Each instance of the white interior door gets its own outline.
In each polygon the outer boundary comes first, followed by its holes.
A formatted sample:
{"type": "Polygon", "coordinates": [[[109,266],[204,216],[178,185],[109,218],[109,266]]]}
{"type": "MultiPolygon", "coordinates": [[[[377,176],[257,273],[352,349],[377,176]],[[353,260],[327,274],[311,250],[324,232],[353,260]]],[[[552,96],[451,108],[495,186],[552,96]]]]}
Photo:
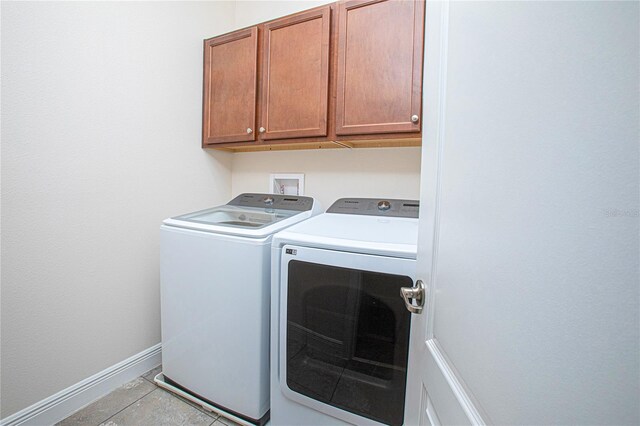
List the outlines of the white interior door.
{"type": "Polygon", "coordinates": [[[424,86],[424,128],[417,279],[425,281],[428,294],[424,314],[413,314],[406,424],[640,424],[639,240],[640,224],[639,109],[640,4],[636,2],[427,2],[424,86]]]}
{"type": "Polygon", "coordinates": [[[412,314],[411,339],[405,424],[440,425],[486,424],[470,393],[455,371],[433,332],[436,318],[436,292],[433,278],[437,264],[438,228],[440,220],[437,209],[441,188],[439,187],[442,139],[444,135],[444,116],[446,103],[447,56],[448,44],[449,2],[427,1],[425,33],[426,48],[424,60],[423,106],[426,135],[423,144],[421,187],[421,214],[419,232],[418,278],[424,282],[426,287],[426,298],[422,314],[412,314]]]}

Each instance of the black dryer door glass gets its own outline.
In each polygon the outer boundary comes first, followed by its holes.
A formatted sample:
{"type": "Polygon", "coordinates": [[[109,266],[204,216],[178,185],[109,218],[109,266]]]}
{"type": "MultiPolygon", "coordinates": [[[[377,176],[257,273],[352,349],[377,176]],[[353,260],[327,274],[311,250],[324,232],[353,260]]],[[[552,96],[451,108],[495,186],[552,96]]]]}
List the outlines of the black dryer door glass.
{"type": "Polygon", "coordinates": [[[411,317],[400,295],[400,287],[412,287],[413,281],[407,276],[394,275],[291,260],[288,265],[287,312],[287,361],[286,378],[288,387],[298,393],[358,415],[389,425],[401,425],[403,421],[410,324],[411,317]]]}

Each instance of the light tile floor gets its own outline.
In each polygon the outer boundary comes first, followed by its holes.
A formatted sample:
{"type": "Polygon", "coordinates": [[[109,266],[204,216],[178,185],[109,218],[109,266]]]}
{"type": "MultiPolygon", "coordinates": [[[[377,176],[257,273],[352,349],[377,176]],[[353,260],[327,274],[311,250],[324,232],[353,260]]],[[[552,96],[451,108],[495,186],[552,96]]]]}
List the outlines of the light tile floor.
{"type": "Polygon", "coordinates": [[[153,381],[154,377],[161,371],[161,367],[157,367],[134,380],[118,388],[107,395],[83,408],[60,422],[55,426],[76,426],[81,425],[96,426],[181,425],[208,426],[238,426],[238,424],[215,413],[209,412],[187,400],[164,390],[156,385],[153,381]]]}

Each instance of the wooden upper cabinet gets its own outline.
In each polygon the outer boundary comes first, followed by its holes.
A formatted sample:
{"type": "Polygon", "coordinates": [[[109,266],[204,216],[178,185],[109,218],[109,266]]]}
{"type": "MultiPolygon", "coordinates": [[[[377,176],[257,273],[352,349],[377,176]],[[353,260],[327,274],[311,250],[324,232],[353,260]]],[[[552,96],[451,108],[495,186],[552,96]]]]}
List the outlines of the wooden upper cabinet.
{"type": "Polygon", "coordinates": [[[336,134],[341,135],[351,135],[408,132],[420,132],[424,19],[424,0],[389,0],[361,1],[343,1],[339,5],[337,88],[336,103],[336,134]]]}
{"type": "Polygon", "coordinates": [[[422,77],[425,0],[344,0],[206,40],[204,46],[203,125],[203,147],[235,151],[305,147],[415,146],[420,144],[421,128],[422,77]]]}
{"type": "Polygon", "coordinates": [[[257,89],[258,29],[254,27],[211,39],[205,40],[204,51],[203,117],[203,145],[217,144],[221,143],[255,141],[257,89]]]}
{"type": "Polygon", "coordinates": [[[259,129],[262,138],[267,140],[327,136],[327,130],[329,87],[329,53],[331,8],[327,6],[293,15],[264,24],[261,102],[261,114],[259,129]]]}

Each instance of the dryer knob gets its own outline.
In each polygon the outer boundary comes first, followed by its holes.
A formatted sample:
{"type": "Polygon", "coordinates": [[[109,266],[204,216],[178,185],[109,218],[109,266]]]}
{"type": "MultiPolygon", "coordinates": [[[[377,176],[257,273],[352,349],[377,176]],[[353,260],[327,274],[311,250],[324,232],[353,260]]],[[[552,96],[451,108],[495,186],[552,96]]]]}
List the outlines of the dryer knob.
{"type": "Polygon", "coordinates": [[[378,210],[383,211],[389,210],[391,207],[391,205],[389,201],[382,200],[384,201],[380,201],[377,206],[378,206],[378,210]]]}
{"type": "Polygon", "coordinates": [[[274,198],[272,197],[265,197],[263,200],[266,205],[272,205],[274,202],[274,198]]]}

